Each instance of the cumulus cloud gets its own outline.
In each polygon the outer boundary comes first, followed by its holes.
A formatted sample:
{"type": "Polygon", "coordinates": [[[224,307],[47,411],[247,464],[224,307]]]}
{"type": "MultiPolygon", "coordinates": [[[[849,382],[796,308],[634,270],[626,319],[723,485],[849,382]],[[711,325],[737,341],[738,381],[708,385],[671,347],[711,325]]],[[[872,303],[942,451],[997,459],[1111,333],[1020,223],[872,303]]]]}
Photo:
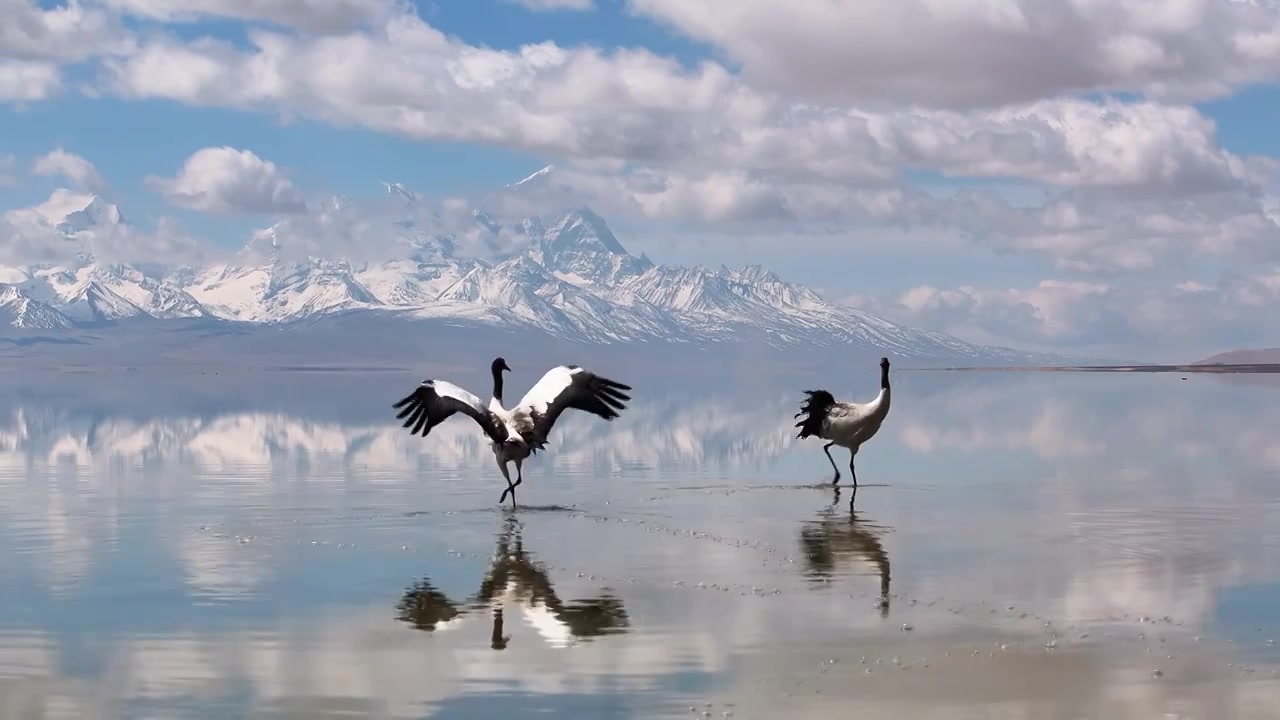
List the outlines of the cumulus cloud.
{"type": "Polygon", "coordinates": [[[12,60],[0,58],[0,102],[9,103],[20,103],[47,99],[58,93],[61,88],[61,76],[57,66],[50,63],[30,61],[12,60]]]}
{"type": "Polygon", "coordinates": [[[410,15],[397,15],[371,31],[318,37],[254,31],[249,49],[207,38],[191,42],[159,38],[130,56],[106,62],[112,90],[126,97],[170,99],[190,104],[306,116],[420,139],[495,144],[560,158],[571,171],[560,173],[563,186],[612,212],[630,212],[647,218],[710,222],[843,222],[852,217],[904,224],[947,225],[999,248],[1058,254],[1064,266],[1112,271],[1153,267],[1168,248],[1182,253],[1188,243],[1260,254],[1257,238],[1272,225],[1253,191],[1275,171],[1271,160],[1228,153],[1218,142],[1214,124],[1191,106],[1054,97],[979,112],[891,107],[875,111],[846,106],[797,103],[780,94],[759,90],[714,61],[691,66],[642,50],[605,51],[543,43],[506,51],[466,45],[410,15]],[[1021,179],[1053,187],[1097,191],[1066,196],[1035,212],[978,197],[937,202],[904,182],[911,170],[962,178],[1021,179]]]}
{"type": "Polygon", "coordinates": [[[298,190],[275,164],[249,151],[224,146],[205,148],[192,153],[175,178],[148,177],[147,182],[164,195],[169,202],[178,206],[211,213],[288,214],[304,212],[308,208],[298,190]]]}
{"type": "Polygon", "coordinates": [[[1029,289],[982,289],[966,286],[948,290],[925,286],[913,288],[898,298],[897,304],[911,316],[930,325],[945,325],[968,322],[980,317],[981,326],[994,334],[1037,337],[1049,341],[1088,340],[1098,326],[1112,319],[1098,312],[1112,296],[1112,287],[1093,282],[1046,280],[1029,289]]]}
{"type": "Polygon", "coordinates": [[[560,185],[608,212],[627,212],[646,218],[714,223],[835,224],[853,219],[954,228],[995,248],[1051,254],[1066,268],[1106,271],[1148,269],[1174,256],[1201,253],[1267,257],[1264,239],[1274,225],[1254,192],[1275,170],[1271,160],[1233,155],[1218,144],[1214,124],[1191,106],[1054,97],[982,112],[890,108],[877,111],[796,102],[751,86],[719,64],[706,62],[691,68],[641,49],[610,52],[545,43],[504,51],[465,45],[410,15],[401,15],[370,31],[322,37],[255,32],[247,49],[207,38],[189,43],[158,39],[130,57],[107,61],[112,88],[123,96],[305,116],[423,139],[494,144],[565,159],[560,185]],[[932,198],[905,183],[909,170],[966,178],[1015,178],[1076,191],[1036,210],[982,197],[932,198]]]}
{"type": "Polygon", "coordinates": [[[217,17],[251,21],[264,21],[320,34],[349,31],[385,17],[405,11],[403,5],[395,0],[106,0],[106,5],[128,13],[156,20],[171,22],[193,21],[210,17],[217,17]]]}
{"type": "Polygon", "coordinates": [[[92,5],[73,2],[53,7],[42,7],[32,0],[0,0],[0,15],[6,19],[0,26],[0,57],[30,61],[79,62],[98,54],[128,52],[133,48],[131,35],[123,29],[117,18],[92,5]]]}
{"type": "Polygon", "coordinates": [[[693,222],[718,223],[756,222],[768,223],[794,217],[796,199],[774,185],[741,172],[715,172],[697,176],[639,168],[630,171],[610,172],[599,163],[572,163],[565,167],[548,168],[539,174],[484,198],[485,206],[502,215],[538,215],[585,204],[607,214],[625,214],[658,220],[672,218],[693,222]]]}
{"type": "Polygon", "coordinates": [[[993,107],[1057,95],[1096,92],[1138,92],[1154,98],[1201,99],[1223,95],[1234,87],[1277,77],[1280,60],[1280,6],[1266,0],[1004,0],[868,0],[836,4],[827,0],[743,0],[729,4],[710,0],[630,0],[629,8],[691,37],[715,45],[741,66],[749,81],[783,94],[829,104],[870,102],[956,108],[993,107]]]}
{"type": "MultiPolygon", "coordinates": [[[[355,263],[392,261],[413,258],[443,242],[455,257],[496,261],[526,247],[531,239],[521,228],[509,224],[496,227],[476,218],[474,201],[457,198],[436,199],[417,195],[393,184],[385,195],[351,197],[337,196],[311,206],[308,212],[287,217],[254,234],[244,249],[243,256],[247,262],[268,262],[272,258],[295,261],[317,258],[355,263]]],[[[513,209],[518,205],[499,200],[485,207],[513,209]]],[[[540,210],[549,211],[545,204],[540,210]]]]}
{"type": "Polygon", "coordinates": [[[1143,348],[1141,359],[1174,357],[1184,361],[1198,359],[1194,354],[1229,347],[1273,345],[1280,328],[1280,266],[1269,266],[1248,274],[1233,272],[1225,274],[1213,285],[1191,280],[1148,287],[1126,286],[1076,280],[1045,280],[1031,287],[1003,288],[918,286],[885,303],[859,297],[858,304],[899,320],[931,326],[970,336],[977,334],[1015,344],[1060,347],[1102,346],[1122,340],[1130,346],[1143,348]]]}
{"type": "Polygon", "coordinates": [[[0,236],[7,240],[0,244],[0,263],[18,265],[46,262],[62,262],[82,254],[106,263],[129,262],[159,263],[199,261],[208,257],[210,252],[206,244],[187,233],[172,219],[161,218],[151,232],[141,229],[122,217],[118,208],[99,197],[61,188],[38,206],[9,210],[0,215],[0,236]]]}
{"type": "Polygon", "coordinates": [[[960,193],[935,204],[928,221],[957,229],[991,248],[1044,255],[1063,269],[1098,273],[1112,273],[1155,269],[1172,263],[1180,264],[1191,258],[1208,256],[1252,262],[1280,260],[1280,217],[1271,198],[1256,193],[1221,191],[1181,197],[1128,198],[1094,188],[1064,192],[1042,205],[1018,208],[990,193],[960,193]]]}
{"type": "Polygon", "coordinates": [[[95,193],[107,193],[109,188],[95,166],[83,157],[59,147],[36,159],[30,171],[35,175],[65,178],[73,183],[76,188],[95,193]]]}
{"type": "Polygon", "coordinates": [[[0,0],[0,16],[5,20],[0,25],[0,103],[26,103],[48,100],[63,91],[61,65],[82,62],[98,56],[110,54],[126,54],[135,49],[132,34],[124,29],[119,19],[99,7],[74,2],[52,7],[42,7],[33,0],[0,0]]]}
{"type": "Polygon", "coordinates": [[[421,139],[487,142],[560,157],[619,161],[695,176],[732,169],[781,181],[807,180],[851,184],[885,183],[916,167],[958,176],[1013,177],[1071,186],[1142,187],[1173,193],[1234,186],[1255,174],[1249,162],[1223,150],[1216,142],[1213,125],[1193,108],[1143,103],[1094,103],[1064,97],[986,113],[913,110],[866,111],[853,108],[796,104],[756,91],[718,64],[708,62],[691,69],[644,50],[603,51],[586,47],[566,49],[547,42],[510,52],[464,45],[411,16],[399,16],[374,33],[313,37],[256,32],[249,51],[211,39],[188,43],[159,39],[132,56],[107,62],[113,89],[124,97],[170,99],[192,104],[295,113],[421,139]]]}
{"type": "Polygon", "coordinates": [[[996,252],[1016,252],[1045,257],[1064,270],[1110,274],[1180,266],[1193,259],[1208,257],[1251,262],[1280,261],[1280,214],[1272,197],[1249,190],[1227,189],[1164,196],[1127,194],[1113,189],[1081,188],[1054,193],[1038,204],[1016,204],[989,189],[935,195],[905,182],[876,187],[851,187],[819,182],[783,182],[739,171],[695,175],[644,168],[617,171],[572,163],[518,186],[516,202],[502,206],[509,212],[531,212],[585,201],[607,214],[624,214],[657,220],[671,219],[722,226],[728,223],[803,233],[821,232],[825,228],[847,232],[850,222],[870,222],[960,235],[996,252]]]}

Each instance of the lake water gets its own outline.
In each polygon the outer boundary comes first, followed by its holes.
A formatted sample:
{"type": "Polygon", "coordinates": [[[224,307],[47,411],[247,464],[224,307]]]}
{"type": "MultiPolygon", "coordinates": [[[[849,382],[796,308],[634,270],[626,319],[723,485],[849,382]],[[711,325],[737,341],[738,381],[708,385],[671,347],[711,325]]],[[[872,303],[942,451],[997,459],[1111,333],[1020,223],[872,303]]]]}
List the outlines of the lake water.
{"type": "MultiPolygon", "coordinates": [[[[1276,718],[1280,713],[1280,388],[1265,378],[1106,374],[898,372],[892,413],[880,434],[858,456],[859,492],[851,515],[848,490],[835,503],[820,442],[795,440],[792,415],[811,378],[757,380],[735,391],[638,390],[631,408],[613,424],[578,417],[561,422],[549,451],[528,463],[516,514],[496,504],[504,485],[475,425],[459,415],[422,440],[400,429],[389,406],[417,382],[406,375],[275,377],[90,375],[11,380],[0,400],[0,718],[467,718],[528,716],[806,718],[1276,718]]],[[[845,397],[874,395],[874,373],[866,371],[830,389],[845,397]]]]}

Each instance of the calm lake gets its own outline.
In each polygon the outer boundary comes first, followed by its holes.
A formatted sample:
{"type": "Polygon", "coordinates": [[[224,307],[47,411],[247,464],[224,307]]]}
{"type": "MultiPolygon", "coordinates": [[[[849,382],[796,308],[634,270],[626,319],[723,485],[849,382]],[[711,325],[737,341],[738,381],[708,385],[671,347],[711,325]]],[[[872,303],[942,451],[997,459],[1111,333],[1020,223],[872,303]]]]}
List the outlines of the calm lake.
{"type": "MultiPolygon", "coordinates": [[[[859,491],[851,514],[848,489],[836,500],[821,440],[795,440],[794,418],[803,390],[824,384],[844,399],[871,399],[877,387],[873,368],[836,383],[806,378],[770,378],[693,390],[637,385],[632,406],[613,424],[578,415],[561,420],[548,452],[528,462],[515,514],[497,505],[504,484],[476,425],[457,415],[422,440],[399,428],[390,406],[419,380],[405,373],[148,376],[141,372],[9,380],[0,396],[0,718],[507,718],[543,715],[594,718],[1276,718],[1280,711],[1280,383],[1257,377],[1105,374],[895,372],[894,405],[883,429],[858,455],[859,491]]],[[[517,398],[537,375],[517,372],[509,381],[517,398]]],[[[847,477],[848,453],[832,448],[847,477]]]]}

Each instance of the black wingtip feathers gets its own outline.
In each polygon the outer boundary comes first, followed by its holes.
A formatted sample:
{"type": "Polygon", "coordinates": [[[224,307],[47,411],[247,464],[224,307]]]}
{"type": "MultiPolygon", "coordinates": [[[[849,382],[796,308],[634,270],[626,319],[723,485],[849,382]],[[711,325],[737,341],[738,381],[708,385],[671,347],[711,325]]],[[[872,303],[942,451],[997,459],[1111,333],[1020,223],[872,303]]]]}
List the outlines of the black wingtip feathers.
{"type": "Polygon", "coordinates": [[[593,375],[588,382],[588,389],[591,397],[586,410],[610,422],[619,416],[619,411],[624,410],[631,397],[627,392],[632,390],[631,386],[623,384],[608,378],[593,375]]]}
{"type": "Polygon", "coordinates": [[[409,429],[410,434],[416,434],[425,435],[429,428],[427,427],[430,419],[427,404],[427,399],[423,397],[424,388],[432,388],[432,381],[428,379],[424,381],[411,393],[392,405],[393,409],[401,410],[396,415],[396,420],[404,420],[402,427],[409,429]]]}
{"type": "Polygon", "coordinates": [[[828,412],[835,403],[834,396],[827,390],[804,390],[807,399],[802,403],[800,412],[792,417],[804,417],[794,425],[801,429],[796,438],[802,438],[820,435],[822,423],[828,412]]]}

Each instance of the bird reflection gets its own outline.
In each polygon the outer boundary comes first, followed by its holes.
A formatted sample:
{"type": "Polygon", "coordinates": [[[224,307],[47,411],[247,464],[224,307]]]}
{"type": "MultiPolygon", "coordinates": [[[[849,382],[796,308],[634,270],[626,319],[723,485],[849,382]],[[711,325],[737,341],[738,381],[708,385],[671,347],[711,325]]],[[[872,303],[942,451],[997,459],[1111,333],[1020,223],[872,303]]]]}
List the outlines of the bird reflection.
{"type": "Polygon", "coordinates": [[[598,596],[565,603],[556,594],[545,566],[531,558],[524,548],[520,523],[514,515],[505,519],[492,560],[478,591],[464,603],[456,603],[434,587],[430,580],[424,577],[408,588],[397,605],[398,619],[424,631],[438,631],[454,627],[472,617],[479,610],[489,607],[492,624],[490,647],[495,650],[505,649],[512,637],[504,633],[506,609],[510,606],[520,607],[525,619],[550,645],[564,647],[576,641],[625,631],[630,625],[621,601],[606,590],[598,596]]]}
{"type": "Polygon", "coordinates": [[[829,507],[819,512],[817,518],[805,522],[800,532],[800,540],[806,563],[806,576],[813,580],[826,579],[832,576],[838,564],[845,558],[856,558],[875,567],[880,579],[880,594],[878,605],[882,617],[887,617],[889,610],[890,564],[888,555],[877,535],[885,529],[868,522],[863,515],[851,510],[846,517],[829,507]]]}

